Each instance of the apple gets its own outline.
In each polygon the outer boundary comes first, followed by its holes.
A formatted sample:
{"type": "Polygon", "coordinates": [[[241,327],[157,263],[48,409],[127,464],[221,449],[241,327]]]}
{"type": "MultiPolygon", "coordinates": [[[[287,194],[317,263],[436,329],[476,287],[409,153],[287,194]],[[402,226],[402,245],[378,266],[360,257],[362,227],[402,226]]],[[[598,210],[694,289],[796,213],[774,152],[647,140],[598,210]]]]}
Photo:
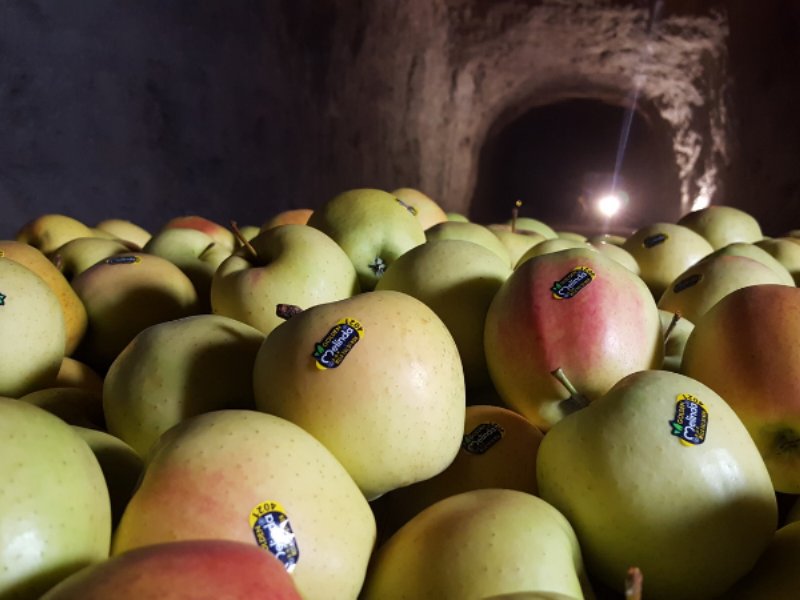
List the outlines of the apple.
{"type": "Polygon", "coordinates": [[[89,319],[89,327],[75,356],[102,374],[110,364],[135,335],[150,325],[194,314],[198,309],[198,298],[192,282],[177,266],[163,258],[145,253],[129,253],[111,257],[94,265],[77,276],[71,284],[86,308],[89,319]]]}
{"type": "Polygon", "coordinates": [[[24,394],[18,399],[37,406],[57,416],[69,424],[95,429],[105,429],[105,422],[101,396],[88,390],[74,387],[49,387],[24,394]]]}
{"type": "Polygon", "coordinates": [[[63,316],[65,331],[65,340],[64,355],[70,355],[74,352],[85,333],[88,322],[88,318],[84,305],[62,273],[57,269],[43,253],[32,246],[21,242],[11,241],[0,241],[0,257],[12,260],[31,270],[43,280],[57,297],[63,316]]]}
{"type": "Polygon", "coordinates": [[[0,495],[0,598],[37,598],[62,579],[88,565],[105,559],[109,552],[111,520],[109,498],[101,469],[88,446],[71,427],[50,413],[28,403],[8,398],[0,398],[0,472],[3,478],[3,486],[0,495]]]}
{"type": "Polygon", "coordinates": [[[477,489],[450,496],[426,508],[407,523],[376,551],[361,596],[362,600],[390,600],[406,598],[434,598],[442,600],[460,600],[466,598],[479,598],[524,590],[556,592],[574,598],[594,597],[583,567],[580,549],[571,524],[554,507],[534,495],[512,489],[477,489]]]}
{"type": "Polygon", "coordinates": [[[495,254],[506,264],[511,268],[510,256],[505,246],[494,233],[485,226],[475,223],[461,223],[448,221],[432,226],[425,231],[425,235],[428,242],[439,240],[466,240],[481,245],[495,254]]]}
{"type": "Polygon", "coordinates": [[[792,276],[784,265],[758,243],[740,242],[733,242],[713,252],[705,259],[711,259],[720,255],[729,255],[742,256],[757,261],[773,270],[780,278],[780,282],[789,285],[795,285],[794,280],[792,276]]]}
{"type": "Polygon", "coordinates": [[[409,251],[395,261],[378,282],[375,290],[394,290],[408,294],[420,300],[433,310],[444,323],[452,335],[458,348],[468,388],[481,387],[490,383],[483,346],[483,329],[487,310],[495,293],[512,272],[508,262],[484,246],[462,239],[441,239],[428,242],[409,251]]]}
{"type": "Polygon", "coordinates": [[[640,269],[637,261],[629,252],[618,245],[605,241],[596,241],[589,244],[595,249],[605,254],[619,263],[638,276],[640,273],[640,269]]]}
{"type": "Polygon", "coordinates": [[[437,475],[453,461],[462,439],[465,408],[465,386],[463,370],[455,341],[444,323],[428,306],[410,295],[390,290],[378,290],[304,310],[270,332],[257,354],[253,374],[256,408],[297,424],[320,440],[348,471],[369,501],[391,490],[437,475]]]}
{"type": "MultiPolygon", "coordinates": [[[[771,268],[758,261],[740,255],[720,254],[707,257],[685,271],[664,291],[658,302],[659,308],[684,316],[694,323],[698,322],[709,309],[726,295],[737,289],[752,285],[767,284],[787,285],[786,278],[782,277],[771,268]]],[[[788,285],[794,286],[790,276],[788,285]]]]}
{"type": "Polygon", "coordinates": [[[161,230],[175,228],[186,228],[198,230],[203,232],[210,236],[215,242],[231,253],[236,247],[236,239],[233,232],[229,229],[219,224],[204,217],[196,215],[184,215],[170,219],[162,226],[161,230]]]}
{"type": "Polygon", "coordinates": [[[389,265],[402,254],[426,241],[425,233],[419,221],[407,208],[403,202],[388,192],[376,189],[362,188],[344,191],[326,202],[311,215],[307,224],[324,232],[340,245],[352,262],[358,275],[360,286],[363,291],[372,290],[389,265]]]}
{"type": "Polygon", "coordinates": [[[735,242],[758,242],[763,236],[759,223],[753,216],[742,210],[732,206],[718,205],[712,205],[705,208],[687,213],[678,220],[678,224],[689,228],[701,235],[708,240],[714,249],[718,249],[735,242]]]}
{"type": "Polygon", "coordinates": [[[536,455],[543,436],[542,432],[521,415],[506,408],[489,405],[467,406],[461,446],[455,459],[443,472],[429,479],[390,492],[373,502],[373,509],[377,515],[379,534],[384,540],[425,508],[449,496],[475,489],[494,488],[513,489],[537,495],[536,472],[536,455]]]}
{"type": "Polygon", "coordinates": [[[619,593],[629,566],[636,565],[643,572],[647,599],[704,599],[718,597],[752,567],[776,530],[777,504],[765,463],[738,416],[718,394],[703,384],[681,374],[651,369],[623,377],[606,395],[558,422],[545,436],[538,450],[537,475],[540,496],[564,514],[575,529],[590,574],[619,593]]]}
{"type": "Polygon", "coordinates": [[[134,245],[136,250],[142,249],[152,236],[152,234],[142,227],[126,219],[111,218],[100,221],[95,225],[95,229],[105,232],[119,239],[134,245]]]}
{"type": "Polygon", "coordinates": [[[116,528],[126,507],[132,496],[137,486],[144,468],[144,462],[134,449],[118,438],[104,431],[73,425],[73,429],[88,445],[94,454],[102,471],[108,492],[110,501],[112,531],[116,528]]]}
{"type": "Polygon", "coordinates": [[[800,289],[782,285],[767,284],[742,288],[725,296],[698,321],[687,341],[681,366],[681,372],[706,384],[724,398],[743,421],[765,461],[777,491],[795,494],[800,493],[800,454],[797,450],[800,437],[800,380],[795,373],[800,360],[800,346],[796,343],[800,336],[800,289]]]}
{"type": "Polygon", "coordinates": [[[576,232],[570,231],[556,231],[557,237],[561,239],[566,239],[578,242],[588,242],[588,236],[576,232]]]}
{"type": "Polygon", "coordinates": [[[49,213],[40,215],[23,225],[16,233],[15,240],[19,242],[26,243],[38,249],[44,254],[48,254],[70,240],[80,237],[94,237],[91,228],[75,218],[66,215],[49,213]]]}
{"type": "Polygon", "coordinates": [[[488,227],[500,240],[506,248],[509,255],[511,265],[514,266],[518,264],[520,258],[535,245],[545,240],[544,236],[538,233],[522,231],[512,232],[508,229],[504,229],[499,227],[489,225],[488,227]]]}
{"type": "Polygon", "coordinates": [[[31,270],[8,258],[0,258],[0,340],[4,340],[0,348],[0,396],[18,397],[38,389],[49,386],[55,379],[64,356],[66,335],[62,307],[57,296],[47,284],[31,270]]]}
{"type": "Polygon", "coordinates": [[[465,222],[470,222],[469,218],[465,215],[455,212],[446,212],[447,219],[448,221],[465,222]]]}
{"type": "Polygon", "coordinates": [[[693,323],[681,315],[667,311],[659,308],[659,313],[663,338],[665,346],[663,363],[660,368],[672,372],[679,372],[683,354],[687,340],[694,327],[693,323]]]}
{"type": "Polygon", "coordinates": [[[558,235],[552,227],[540,220],[529,217],[515,217],[506,222],[506,225],[510,226],[512,231],[526,231],[538,233],[546,239],[553,239],[558,237],[558,235]]]}
{"type": "Polygon", "coordinates": [[[566,250],[578,248],[588,250],[595,250],[594,247],[585,242],[562,238],[551,238],[543,241],[534,245],[526,252],[522,255],[514,267],[517,268],[526,261],[541,255],[566,250]]]}
{"type": "Polygon", "coordinates": [[[166,431],[149,456],[142,481],[126,509],[114,537],[111,554],[118,555],[136,548],[169,541],[208,539],[221,539],[247,543],[275,555],[290,573],[303,598],[353,599],[361,589],[376,535],[375,520],[368,503],[346,470],[318,440],[300,427],[272,415],[247,410],[222,410],[195,416],[166,431]]]}
{"type": "Polygon", "coordinates": [[[180,268],[192,282],[197,293],[199,304],[198,310],[202,312],[211,312],[210,292],[213,276],[220,264],[232,254],[227,247],[216,242],[211,236],[204,232],[196,229],[182,228],[169,228],[162,230],[152,237],[143,249],[144,252],[156,255],[168,260],[180,268]]]}
{"type": "Polygon", "coordinates": [[[81,570],[60,583],[43,596],[42,600],[168,600],[184,600],[189,596],[194,600],[252,600],[258,598],[273,600],[302,600],[292,579],[278,559],[253,545],[225,540],[192,540],[187,541],[157,544],[127,552],[81,570]]]}
{"type": "Polygon", "coordinates": [[[71,357],[64,357],[59,368],[55,379],[52,383],[52,387],[73,387],[83,389],[102,397],[103,380],[97,372],[87,365],[71,357]]]}
{"type": "Polygon", "coordinates": [[[293,224],[306,225],[314,210],[307,208],[298,208],[296,209],[289,209],[278,213],[270,218],[261,225],[259,233],[280,225],[293,224]]]}
{"type": "Polygon", "coordinates": [[[755,245],[766,251],[780,263],[791,275],[796,286],[800,281],[800,244],[784,238],[774,238],[772,239],[763,239],[755,243],[755,245]]]}
{"type": "Polygon", "coordinates": [[[714,251],[713,247],[703,236],[684,226],[670,223],[655,223],[639,229],[628,237],[622,247],[632,255],[639,265],[640,275],[651,291],[654,298],[658,300],[669,285],[686,270],[714,251]]]}
{"type": "Polygon", "coordinates": [[[587,241],[592,244],[606,243],[618,246],[623,246],[627,238],[623,236],[615,234],[602,233],[593,235],[587,237],[587,241]]]}
{"type": "Polygon", "coordinates": [[[254,408],[252,381],[253,364],[264,337],[257,329],[228,317],[203,314],[155,324],[138,333],[113,361],[105,378],[102,400],[108,431],[123,440],[143,457],[166,430],[189,417],[214,410],[254,408]]]}
{"type": "Polygon", "coordinates": [[[487,312],[484,335],[484,346],[490,375],[495,387],[505,403],[525,416],[539,428],[546,431],[566,414],[606,393],[617,380],[634,371],[659,367],[663,357],[663,342],[657,305],[642,280],[620,264],[595,250],[573,249],[541,255],[522,263],[498,290],[487,312]],[[560,367],[583,393],[585,398],[574,398],[550,374],[560,367]]]}
{"type": "Polygon", "coordinates": [[[440,205],[429,196],[417,189],[408,187],[400,187],[389,192],[406,204],[421,223],[423,229],[427,229],[439,223],[445,222],[449,220],[447,214],[440,206],[440,205]]]}
{"type": "Polygon", "coordinates": [[[70,240],[53,251],[50,255],[50,260],[68,281],[72,281],[77,275],[99,262],[115,255],[131,252],[134,248],[119,239],[114,239],[95,237],[83,237],[70,240]]]}
{"type": "Polygon", "coordinates": [[[319,230],[306,225],[287,224],[268,229],[249,242],[248,247],[238,250],[218,267],[212,279],[211,292],[211,305],[214,313],[233,318],[248,324],[267,334],[285,320],[275,312],[277,304],[288,304],[306,308],[319,304],[347,298],[359,292],[358,274],[346,253],[328,236],[319,230]]]}

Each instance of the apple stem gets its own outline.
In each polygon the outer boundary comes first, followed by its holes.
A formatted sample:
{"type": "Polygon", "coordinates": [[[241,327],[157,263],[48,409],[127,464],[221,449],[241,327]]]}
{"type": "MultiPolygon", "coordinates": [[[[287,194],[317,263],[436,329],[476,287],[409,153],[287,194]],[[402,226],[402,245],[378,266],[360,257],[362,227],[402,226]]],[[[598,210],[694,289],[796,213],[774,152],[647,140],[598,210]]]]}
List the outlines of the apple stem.
{"type": "Polygon", "coordinates": [[[676,326],[678,322],[682,318],[680,312],[675,312],[664,334],[664,343],[666,344],[669,337],[676,326]]]}
{"type": "Polygon", "coordinates": [[[516,231],[516,225],[519,212],[519,209],[522,205],[522,200],[516,200],[512,209],[511,231],[515,233],[516,231]]]}
{"type": "Polygon", "coordinates": [[[276,304],[276,315],[280,318],[287,320],[304,311],[302,308],[296,305],[288,304],[276,304]]]}
{"type": "Polygon", "coordinates": [[[564,387],[571,396],[563,401],[559,404],[566,414],[570,414],[589,405],[588,399],[583,395],[579,393],[569,380],[561,367],[559,367],[550,372],[564,387]]]}
{"type": "Polygon", "coordinates": [[[236,221],[231,220],[230,222],[231,228],[237,240],[247,251],[253,259],[258,259],[258,255],[256,251],[250,243],[244,236],[239,229],[236,221]]]}
{"type": "Polygon", "coordinates": [[[62,272],[64,267],[63,258],[59,252],[51,256],[51,261],[58,270],[62,272]]]}
{"type": "Polygon", "coordinates": [[[642,585],[643,577],[641,571],[638,567],[630,567],[627,572],[625,583],[625,600],[641,600],[642,596],[642,585]]]}

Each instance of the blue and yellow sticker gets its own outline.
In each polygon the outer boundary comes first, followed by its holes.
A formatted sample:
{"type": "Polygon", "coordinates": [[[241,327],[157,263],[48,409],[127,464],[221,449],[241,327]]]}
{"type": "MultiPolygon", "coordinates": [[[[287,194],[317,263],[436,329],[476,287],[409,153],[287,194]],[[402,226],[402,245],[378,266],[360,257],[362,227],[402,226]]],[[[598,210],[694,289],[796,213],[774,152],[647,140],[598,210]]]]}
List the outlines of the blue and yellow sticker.
{"type": "Polygon", "coordinates": [[[675,407],[675,418],[669,422],[671,428],[671,434],[679,438],[680,442],[686,446],[694,446],[702,444],[706,440],[709,416],[706,406],[696,397],[687,393],[677,395],[675,407]]]}
{"type": "Polygon", "coordinates": [[[138,264],[142,262],[142,258],[138,256],[126,255],[121,255],[119,256],[113,256],[105,260],[105,263],[110,265],[131,264],[138,264]]]}
{"type": "Polygon", "coordinates": [[[267,501],[259,504],[250,512],[249,523],[258,545],[272,553],[284,566],[287,572],[293,572],[299,559],[299,550],[296,538],[285,510],[279,502],[267,501]]]}
{"type": "Polygon", "coordinates": [[[593,281],[596,276],[595,272],[591,268],[583,266],[579,266],[573,269],[558,281],[554,282],[550,289],[554,298],[560,300],[573,298],[583,289],[593,281]]]}
{"type": "Polygon", "coordinates": [[[320,342],[316,343],[312,355],[318,369],[325,370],[338,367],[353,348],[364,337],[364,329],[360,322],[353,318],[343,318],[334,325],[320,342]]]}

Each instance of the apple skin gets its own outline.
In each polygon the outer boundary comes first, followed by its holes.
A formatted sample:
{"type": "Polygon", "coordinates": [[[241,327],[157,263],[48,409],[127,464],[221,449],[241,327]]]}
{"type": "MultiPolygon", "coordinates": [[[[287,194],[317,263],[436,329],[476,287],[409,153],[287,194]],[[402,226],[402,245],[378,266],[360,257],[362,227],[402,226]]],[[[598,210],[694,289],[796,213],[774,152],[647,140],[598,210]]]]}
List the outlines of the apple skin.
{"type": "Polygon", "coordinates": [[[543,235],[533,232],[519,231],[513,232],[506,226],[489,225],[488,227],[500,240],[506,248],[508,252],[510,260],[510,264],[514,266],[518,264],[520,258],[535,245],[545,240],[543,235]]]}
{"type": "Polygon", "coordinates": [[[759,223],[753,216],[742,210],[735,207],[722,205],[712,205],[705,208],[685,214],[678,220],[678,224],[689,228],[706,238],[715,250],[735,242],[758,242],[763,236],[759,223]]]}
{"type": "Polygon", "coordinates": [[[554,229],[542,221],[531,217],[519,217],[515,220],[512,219],[506,222],[506,225],[512,227],[514,231],[528,231],[538,233],[546,239],[554,239],[558,237],[558,235],[554,229]]]}
{"type": "Polygon", "coordinates": [[[662,332],[665,342],[664,359],[660,368],[672,372],[680,372],[680,367],[686,343],[691,332],[694,328],[694,324],[683,316],[680,317],[671,331],[667,331],[675,315],[671,312],[659,308],[662,332]]]}
{"type": "Polygon", "coordinates": [[[257,536],[262,530],[250,524],[250,519],[262,503],[274,502],[281,506],[293,533],[298,553],[291,575],[303,598],[354,599],[363,583],[376,534],[375,521],[368,503],[344,468],[318,440],[298,426],[277,417],[254,411],[223,410],[203,414],[184,421],[164,434],[149,456],[141,483],[127,507],[114,536],[112,554],[117,555],[135,548],[163,542],[196,539],[228,539],[259,547],[257,536]],[[187,519],[188,506],[193,517],[187,519]]]}
{"type": "Polygon", "coordinates": [[[626,250],[619,245],[606,241],[599,240],[594,242],[590,242],[591,246],[615,260],[627,268],[636,275],[640,275],[640,268],[635,258],[626,250]]]}
{"type": "Polygon", "coordinates": [[[83,389],[94,394],[99,397],[102,397],[103,380],[97,372],[87,365],[71,357],[64,357],[60,366],[59,370],[53,383],[53,387],[73,387],[83,389]]]}
{"type": "Polygon", "coordinates": [[[515,269],[525,262],[537,256],[547,254],[564,250],[575,249],[595,250],[595,248],[586,242],[556,237],[558,238],[547,239],[534,245],[522,255],[514,266],[515,269]]]}
{"type": "Polygon", "coordinates": [[[49,387],[31,392],[19,398],[21,400],[37,406],[57,416],[69,424],[95,429],[105,429],[105,422],[101,396],[88,390],[74,387],[49,387]]]}
{"type": "Polygon", "coordinates": [[[698,381],[674,372],[652,370],[636,372],[620,380],[606,395],[557,423],[544,437],[537,456],[537,477],[540,496],[561,511],[574,527],[590,573],[597,580],[622,593],[627,569],[634,564],[642,570],[646,598],[701,600],[718,597],[751,568],[768,543],[777,525],[777,502],[763,461],[740,419],[720,396],[698,381]],[[702,443],[692,444],[674,435],[672,421],[677,418],[679,395],[689,394],[702,402],[707,411],[707,428],[702,443]]]}
{"type": "Polygon", "coordinates": [[[88,446],[70,426],[46,411],[28,403],[7,398],[0,398],[0,471],[3,475],[3,486],[0,500],[0,597],[34,599],[64,578],[87,565],[103,560],[108,556],[111,533],[111,518],[109,496],[100,466],[88,446]]]}
{"type": "Polygon", "coordinates": [[[16,241],[29,244],[47,255],[68,241],[80,237],[95,237],[90,227],[75,218],[65,215],[48,213],[37,217],[23,225],[18,231],[15,237],[16,241]]]}
{"type": "Polygon", "coordinates": [[[257,254],[253,257],[247,249],[241,249],[224,261],[216,270],[211,285],[211,305],[214,313],[239,320],[267,334],[285,320],[276,314],[277,304],[295,305],[304,309],[323,303],[341,300],[352,296],[360,291],[356,270],[346,253],[328,236],[319,230],[306,225],[287,224],[274,227],[263,232],[249,242],[257,254]]]}
{"type": "Polygon", "coordinates": [[[583,568],[580,549],[571,524],[555,508],[540,498],[520,491],[494,488],[473,490],[450,496],[426,508],[407,523],[376,551],[361,596],[362,600],[392,600],[426,598],[441,600],[462,600],[466,598],[479,598],[523,590],[558,592],[574,598],[594,597],[583,568]]]}
{"type": "Polygon", "coordinates": [[[79,571],[60,583],[41,598],[43,600],[184,600],[190,595],[193,600],[250,600],[258,598],[273,600],[302,600],[290,575],[273,555],[249,544],[224,540],[193,540],[158,544],[130,551],[79,571]]]}
{"type": "Polygon", "coordinates": [[[259,230],[262,232],[280,225],[291,224],[295,224],[306,225],[314,210],[307,208],[298,208],[283,211],[273,216],[263,223],[259,230]]]}
{"type": "Polygon", "coordinates": [[[424,229],[427,229],[439,223],[448,221],[448,216],[438,203],[429,196],[418,189],[407,187],[400,187],[389,192],[414,209],[415,215],[424,229]]]}
{"type": "Polygon", "coordinates": [[[736,412],[747,428],[768,467],[776,491],[795,494],[800,493],[800,453],[796,450],[800,432],[800,379],[795,375],[800,361],[800,346],[796,343],[800,336],[800,289],[782,285],[765,284],[743,288],[731,293],[721,300],[698,321],[686,344],[680,371],[706,384],[724,398],[736,412]]]}
{"type": "Polygon", "coordinates": [[[794,279],[788,269],[768,251],[760,245],[762,242],[774,240],[762,240],[758,243],[740,242],[731,243],[715,251],[704,260],[713,258],[720,255],[729,255],[742,256],[759,262],[773,270],[780,278],[779,282],[788,285],[795,285],[794,279]]]}
{"type": "Polygon", "coordinates": [[[425,232],[419,221],[398,198],[383,190],[367,188],[346,190],[331,199],[314,211],[307,225],[317,228],[332,238],[347,254],[355,267],[362,291],[372,291],[387,267],[402,254],[426,241],[425,232]]]}
{"type": "Polygon", "coordinates": [[[153,235],[142,227],[126,219],[111,218],[100,221],[95,225],[95,229],[105,232],[118,239],[133,245],[130,249],[135,250],[141,250],[153,235]]]}
{"type": "Polygon", "coordinates": [[[111,239],[96,237],[90,238],[76,238],[67,242],[59,247],[50,254],[50,260],[61,272],[67,280],[71,281],[79,274],[95,264],[112,256],[137,250],[119,239],[111,239]]]}
{"type": "Polygon", "coordinates": [[[487,364],[496,389],[505,403],[525,416],[544,432],[575,407],[569,394],[550,373],[561,367],[575,387],[590,401],[604,394],[623,376],[638,370],[659,367],[663,358],[663,341],[658,310],[651,294],[640,278],[615,261],[594,250],[575,249],[545,254],[525,262],[513,272],[496,294],[487,312],[484,341],[487,364]],[[595,272],[595,278],[571,298],[556,299],[551,289],[554,284],[583,266],[595,272]]]}
{"type": "Polygon", "coordinates": [[[426,242],[441,240],[463,240],[472,242],[480,245],[497,255],[503,262],[511,267],[510,256],[505,246],[494,233],[484,226],[476,223],[448,222],[439,223],[425,230],[426,242]]]}
{"type": "Polygon", "coordinates": [[[161,230],[173,228],[186,228],[198,230],[203,232],[210,236],[213,240],[229,252],[233,252],[236,246],[236,240],[235,236],[231,230],[219,224],[204,217],[196,215],[185,215],[171,218],[162,226],[161,230]]]}
{"type": "Polygon", "coordinates": [[[785,238],[762,239],[754,245],[766,251],[778,261],[791,275],[796,285],[800,283],[800,244],[785,238]]]}

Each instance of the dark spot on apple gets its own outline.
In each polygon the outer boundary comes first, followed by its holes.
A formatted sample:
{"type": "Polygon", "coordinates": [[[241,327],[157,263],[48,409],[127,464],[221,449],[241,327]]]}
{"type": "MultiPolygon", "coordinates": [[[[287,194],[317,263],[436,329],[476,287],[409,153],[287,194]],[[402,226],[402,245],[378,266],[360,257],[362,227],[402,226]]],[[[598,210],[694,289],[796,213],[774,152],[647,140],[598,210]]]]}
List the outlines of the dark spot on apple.
{"type": "Polygon", "coordinates": [[[377,277],[381,277],[384,273],[386,269],[387,265],[381,257],[376,257],[368,266],[373,273],[377,277]]]}

